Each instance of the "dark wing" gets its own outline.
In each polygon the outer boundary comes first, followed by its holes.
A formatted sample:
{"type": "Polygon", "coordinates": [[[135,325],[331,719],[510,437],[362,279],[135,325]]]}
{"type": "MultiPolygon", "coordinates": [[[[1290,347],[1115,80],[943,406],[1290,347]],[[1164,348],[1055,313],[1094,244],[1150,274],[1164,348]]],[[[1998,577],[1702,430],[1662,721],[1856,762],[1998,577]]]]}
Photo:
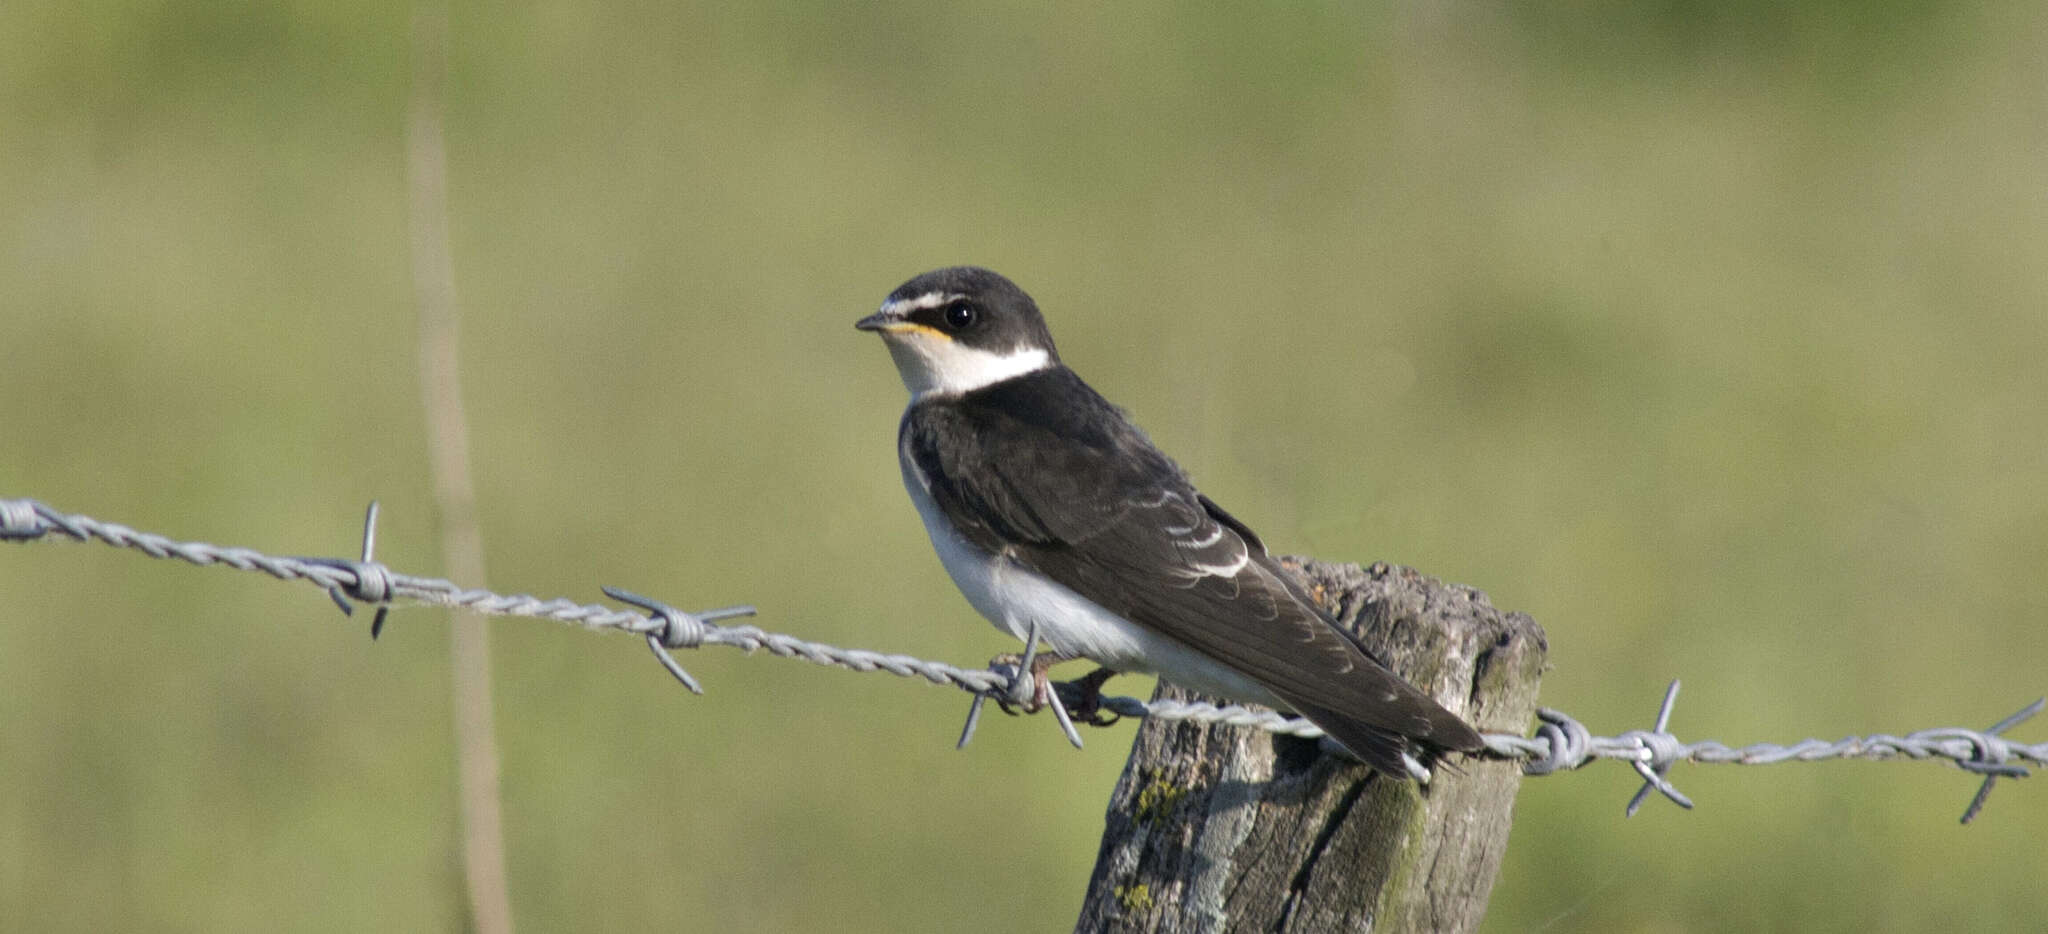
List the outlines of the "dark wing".
{"type": "Polygon", "coordinates": [[[1002,551],[1121,616],[1198,650],[1265,686],[1369,763],[1393,776],[1407,774],[1400,755],[1412,747],[1426,760],[1434,750],[1476,750],[1481,740],[1469,726],[1367,655],[1343,630],[1314,608],[1247,528],[1195,491],[1183,472],[1104,400],[1063,366],[977,391],[946,405],[919,406],[906,421],[904,443],[931,484],[932,496],[972,540],[991,551],[1002,551]]]}

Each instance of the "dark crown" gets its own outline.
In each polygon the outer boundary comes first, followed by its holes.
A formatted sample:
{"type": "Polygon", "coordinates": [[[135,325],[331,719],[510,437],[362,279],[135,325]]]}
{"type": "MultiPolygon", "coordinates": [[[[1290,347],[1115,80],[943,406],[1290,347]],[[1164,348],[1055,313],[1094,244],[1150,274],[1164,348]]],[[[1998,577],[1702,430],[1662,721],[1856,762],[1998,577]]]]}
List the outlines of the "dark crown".
{"type": "Polygon", "coordinates": [[[912,314],[913,321],[931,317],[933,323],[963,344],[1000,353],[1029,348],[1043,349],[1056,363],[1058,356],[1051,335],[1036,304],[1030,296],[1006,277],[982,267],[958,266],[926,272],[902,284],[889,295],[888,302],[910,301],[934,294],[952,297],[953,301],[912,314]],[[962,316],[972,319],[966,326],[947,326],[949,312],[956,323],[962,316]]]}

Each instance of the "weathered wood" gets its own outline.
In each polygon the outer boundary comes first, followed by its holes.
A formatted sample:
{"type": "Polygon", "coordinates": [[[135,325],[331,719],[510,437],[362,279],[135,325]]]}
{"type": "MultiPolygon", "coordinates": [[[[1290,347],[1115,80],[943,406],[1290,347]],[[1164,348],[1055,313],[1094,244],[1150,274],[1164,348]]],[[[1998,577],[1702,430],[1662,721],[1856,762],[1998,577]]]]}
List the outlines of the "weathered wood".
{"type": "MultiPolygon", "coordinates": [[[[1457,758],[1427,786],[1384,778],[1361,765],[1320,753],[1316,742],[1240,728],[1148,721],[1142,726],[1110,803],[1106,828],[1077,932],[1331,931],[1465,931],[1479,925],[1506,844],[1520,773],[1514,762],[1457,758]]],[[[1498,611],[1479,590],[1444,584],[1403,567],[1289,562],[1303,572],[1311,593],[1397,672],[1484,731],[1523,732],[1532,714],[1547,647],[1542,630],[1528,615],[1498,611]]],[[[1163,683],[1156,697],[1197,698],[1163,683]]]]}

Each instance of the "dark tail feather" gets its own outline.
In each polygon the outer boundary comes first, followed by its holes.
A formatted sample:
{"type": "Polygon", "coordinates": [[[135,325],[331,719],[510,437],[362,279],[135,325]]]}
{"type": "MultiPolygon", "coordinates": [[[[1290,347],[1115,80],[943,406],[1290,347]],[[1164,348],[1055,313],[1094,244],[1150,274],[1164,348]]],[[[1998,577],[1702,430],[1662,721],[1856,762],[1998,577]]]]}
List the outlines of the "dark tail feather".
{"type": "Polygon", "coordinates": [[[1295,703],[1295,708],[1363,762],[1385,775],[1403,780],[1414,777],[1404,754],[1434,771],[1449,752],[1469,752],[1483,748],[1483,741],[1475,731],[1454,715],[1439,708],[1431,721],[1431,736],[1411,737],[1329,709],[1295,703]]]}

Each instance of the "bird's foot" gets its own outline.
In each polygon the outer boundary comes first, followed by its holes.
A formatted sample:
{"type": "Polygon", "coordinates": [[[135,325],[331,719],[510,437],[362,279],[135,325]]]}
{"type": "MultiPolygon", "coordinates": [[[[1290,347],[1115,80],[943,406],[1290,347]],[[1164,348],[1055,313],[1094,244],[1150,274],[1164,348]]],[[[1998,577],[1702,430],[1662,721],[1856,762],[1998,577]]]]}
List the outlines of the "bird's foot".
{"type": "Polygon", "coordinates": [[[1083,742],[1058,692],[1053,689],[1047,671],[1052,665],[1075,657],[1055,652],[1039,653],[1039,626],[1034,620],[1025,637],[1026,650],[1020,657],[1015,654],[999,656],[991,661],[990,669],[1009,676],[1009,684],[1001,689],[982,689],[976,693],[956,748],[964,748],[974,733],[984,702],[993,698],[1006,713],[1016,715],[1013,705],[1022,708],[1022,713],[1031,713],[1050,707],[1063,733],[1075,748],[1082,748],[1083,742]]]}
{"type": "Polygon", "coordinates": [[[1112,677],[1120,673],[1107,668],[1100,667],[1083,677],[1058,685],[1069,713],[1076,722],[1098,727],[1110,726],[1120,721],[1121,715],[1103,708],[1102,686],[1112,677]]]}
{"type": "Polygon", "coordinates": [[[1054,652],[1044,652],[1028,658],[1025,654],[1007,653],[991,659],[989,668],[996,670],[1007,670],[1015,673],[1013,682],[1006,696],[996,697],[999,708],[1012,716],[1035,713],[1052,705],[1056,699],[1049,676],[1050,666],[1072,659],[1054,652]]]}

